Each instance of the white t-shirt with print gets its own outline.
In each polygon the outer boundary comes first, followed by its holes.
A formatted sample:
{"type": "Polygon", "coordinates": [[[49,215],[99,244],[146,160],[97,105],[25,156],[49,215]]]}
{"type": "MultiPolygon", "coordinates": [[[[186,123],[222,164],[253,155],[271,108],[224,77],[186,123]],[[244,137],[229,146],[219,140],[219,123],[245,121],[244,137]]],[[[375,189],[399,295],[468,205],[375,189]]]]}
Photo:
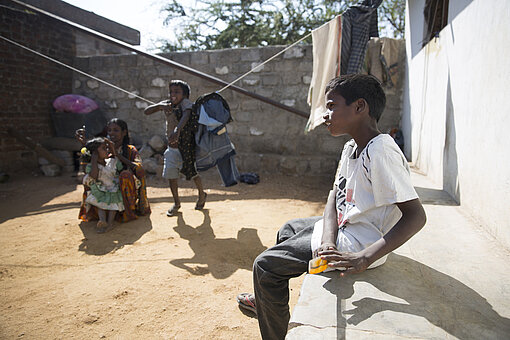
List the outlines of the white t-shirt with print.
{"type": "MultiPolygon", "coordinates": [[[[372,139],[362,151],[358,158],[354,157],[357,146],[354,140],[350,140],[344,145],[334,184],[338,189],[336,200],[337,215],[339,228],[337,240],[337,247],[339,251],[358,252],[373,244],[389,231],[398,221],[401,217],[401,213],[395,203],[400,203],[419,198],[410,180],[410,170],[406,159],[392,137],[386,134],[380,134],[372,139]]],[[[312,252],[320,247],[323,229],[323,222],[321,218],[315,225],[311,243],[312,252]]],[[[372,264],[370,269],[386,262],[386,255],[372,264]]]]}

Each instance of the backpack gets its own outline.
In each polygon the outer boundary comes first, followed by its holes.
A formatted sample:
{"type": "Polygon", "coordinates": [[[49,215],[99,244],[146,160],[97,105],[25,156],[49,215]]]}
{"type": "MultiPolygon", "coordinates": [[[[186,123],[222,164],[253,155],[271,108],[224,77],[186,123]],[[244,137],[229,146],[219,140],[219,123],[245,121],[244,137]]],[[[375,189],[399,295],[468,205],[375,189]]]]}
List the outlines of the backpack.
{"type": "Polygon", "coordinates": [[[198,98],[193,105],[193,111],[199,118],[199,123],[208,126],[209,132],[216,134],[221,133],[222,129],[229,123],[233,121],[230,111],[229,105],[223,97],[214,91],[213,93],[203,95],[198,98]],[[207,115],[200,115],[204,110],[207,115]]]}

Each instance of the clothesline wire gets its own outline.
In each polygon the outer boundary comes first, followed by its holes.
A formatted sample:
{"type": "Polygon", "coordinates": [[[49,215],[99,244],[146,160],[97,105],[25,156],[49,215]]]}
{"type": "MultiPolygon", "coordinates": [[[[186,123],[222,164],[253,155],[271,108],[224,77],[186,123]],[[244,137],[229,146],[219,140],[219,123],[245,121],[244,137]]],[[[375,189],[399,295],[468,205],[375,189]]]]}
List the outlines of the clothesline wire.
{"type": "MultiPolygon", "coordinates": [[[[99,78],[78,69],[68,65],[60,61],[45,55],[41,53],[23,45],[17,42],[0,35],[0,38],[10,43],[33,53],[58,64],[97,81],[116,89],[127,94],[135,97],[145,101],[151,104],[157,104],[152,101],[117,86],[99,78]]],[[[263,66],[267,63],[274,59],[299,43],[309,37],[312,33],[311,32],[300,39],[282,50],[271,57],[262,63],[253,68],[248,72],[242,75],[233,81],[222,88],[216,93],[219,93],[226,89],[245,77],[263,66]]]]}
{"type": "Polygon", "coordinates": [[[12,44],[29,51],[42,57],[58,64],[90,78],[100,82],[104,84],[114,88],[127,94],[135,97],[145,101],[151,104],[157,104],[152,101],[140,96],[135,93],[126,90],[108,82],[85,72],[68,65],[60,61],[45,55],[39,52],[29,48],[19,43],[9,39],[1,35],[0,34],[0,38],[12,44]]]}
{"type": "Polygon", "coordinates": [[[310,33],[306,35],[300,39],[274,55],[262,63],[253,68],[230,83],[225,86],[216,93],[219,93],[226,89],[245,77],[263,66],[267,63],[285,52],[310,36],[312,35],[311,31],[310,33]]]}

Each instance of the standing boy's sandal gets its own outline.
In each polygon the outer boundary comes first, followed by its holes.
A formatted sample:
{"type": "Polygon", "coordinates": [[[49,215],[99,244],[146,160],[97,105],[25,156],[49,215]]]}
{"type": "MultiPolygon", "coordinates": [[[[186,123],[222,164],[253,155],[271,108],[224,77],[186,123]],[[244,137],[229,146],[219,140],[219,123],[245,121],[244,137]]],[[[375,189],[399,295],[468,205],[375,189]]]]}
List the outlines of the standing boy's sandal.
{"type": "Polygon", "coordinates": [[[255,302],[254,303],[255,299],[254,294],[250,293],[242,293],[237,296],[237,301],[240,307],[253,313],[256,315],[257,313],[255,302]]]}
{"type": "Polygon", "coordinates": [[[172,217],[177,215],[178,211],[179,210],[181,206],[180,205],[176,205],[174,204],[172,208],[168,210],[166,214],[168,217],[172,217]]]}
{"type": "Polygon", "coordinates": [[[204,192],[203,202],[202,200],[202,202],[198,201],[197,202],[195,208],[195,210],[202,210],[204,208],[206,201],[207,197],[207,193],[204,192]]]}

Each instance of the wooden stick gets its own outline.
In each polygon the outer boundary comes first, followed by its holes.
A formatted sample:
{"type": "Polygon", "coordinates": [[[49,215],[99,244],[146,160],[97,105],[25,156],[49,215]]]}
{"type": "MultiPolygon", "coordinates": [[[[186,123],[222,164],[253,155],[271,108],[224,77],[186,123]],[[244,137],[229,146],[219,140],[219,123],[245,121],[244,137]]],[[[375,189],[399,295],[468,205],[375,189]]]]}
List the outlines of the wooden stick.
{"type": "Polygon", "coordinates": [[[8,128],[7,131],[10,136],[15,137],[18,141],[32,149],[40,156],[46,159],[52,163],[56,164],[63,167],[65,166],[65,161],[52,153],[38,143],[34,142],[32,139],[21,134],[12,128],[8,128]]]}

